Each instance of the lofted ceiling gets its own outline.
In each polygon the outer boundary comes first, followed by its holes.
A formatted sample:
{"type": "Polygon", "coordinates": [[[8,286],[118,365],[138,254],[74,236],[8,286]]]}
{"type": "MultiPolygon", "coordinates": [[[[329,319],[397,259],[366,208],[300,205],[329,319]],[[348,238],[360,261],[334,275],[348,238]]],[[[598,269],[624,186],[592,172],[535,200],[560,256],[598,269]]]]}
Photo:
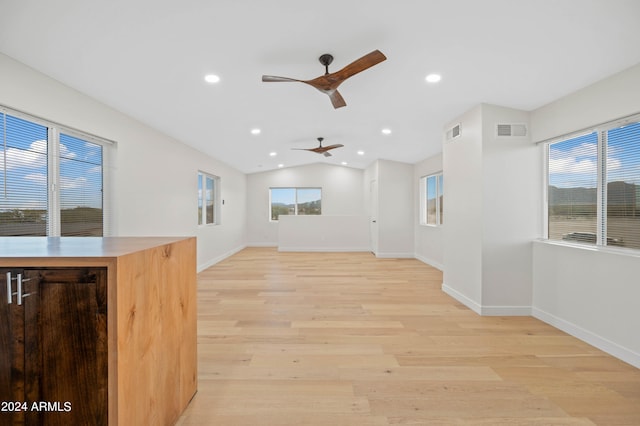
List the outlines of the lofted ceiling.
{"type": "Polygon", "coordinates": [[[443,125],[480,102],[531,110],[640,62],[640,0],[398,0],[325,0],[319,3],[300,0],[243,1],[219,0],[57,0],[0,0],[0,52],[5,54],[246,173],[320,162],[363,168],[378,158],[413,163],[441,152],[443,125]],[[339,88],[348,106],[334,110],[328,96],[303,83],[262,83],[262,74],[308,80],[325,73],[318,56],[328,52],[335,57],[328,71],[335,71],[377,48],[389,59],[346,80],[339,88]],[[329,157],[291,148],[315,147],[317,137],[325,137],[325,144],[344,144],[329,157]],[[424,78],[432,72],[443,76],[439,83],[427,83],[424,78]],[[203,81],[206,74],[217,74],[221,80],[214,85],[203,81]],[[250,132],[255,128],[262,130],[257,136],[250,132]]]}

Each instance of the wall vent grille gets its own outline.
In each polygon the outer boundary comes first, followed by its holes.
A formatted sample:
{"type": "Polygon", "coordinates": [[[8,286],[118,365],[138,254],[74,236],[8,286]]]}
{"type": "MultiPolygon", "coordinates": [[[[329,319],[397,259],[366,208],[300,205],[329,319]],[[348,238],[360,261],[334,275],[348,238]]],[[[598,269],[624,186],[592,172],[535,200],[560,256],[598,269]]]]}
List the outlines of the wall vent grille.
{"type": "Polygon", "coordinates": [[[453,127],[446,132],[446,140],[451,140],[460,136],[461,132],[460,124],[457,124],[457,125],[453,127]]]}
{"type": "Polygon", "coordinates": [[[496,125],[496,136],[501,137],[523,137],[527,136],[527,128],[526,124],[517,123],[513,124],[500,123],[496,125]]]}

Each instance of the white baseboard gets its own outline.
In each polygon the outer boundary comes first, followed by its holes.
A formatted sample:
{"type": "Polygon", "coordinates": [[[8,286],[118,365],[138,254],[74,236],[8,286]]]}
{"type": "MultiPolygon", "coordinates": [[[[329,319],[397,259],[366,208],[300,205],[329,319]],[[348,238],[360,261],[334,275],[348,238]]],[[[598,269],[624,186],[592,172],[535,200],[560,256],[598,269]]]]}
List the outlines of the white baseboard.
{"type": "Polygon", "coordinates": [[[532,310],[530,306],[484,306],[484,304],[481,308],[481,315],[486,316],[531,316],[532,310]]]}
{"type": "Polygon", "coordinates": [[[371,248],[367,247],[286,247],[278,246],[278,251],[281,252],[369,252],[371,248]]]}
{"type": "Polygon", "coordinates": [[[431,259],[427,258],[423,256],[417,254],[413,256],[418,260],[441,271],[445,270],[444,269],[444,265],[431,259]]]}
{"type": "Polygon", "coordinates": [[[482,311],[482,306],[476,302],[454,289],[448,286],[443,282],[442,286],[442,290],[447,294],[466,306],[473,311],[480,315],[482,311]]]}
{"type": "Polygon", "coordinates": [[[231,250],[204,263],[205,264],[198,265],[197,270],[198,273],[210,267],[231,256],[247,247],[243,245],[231,250]]]}
{"type": "Polygon", "coordinates": [[[246,244],[246,247],[277,247],[278,245],[277,243],[265,242],[251,242],[246,244]]]}
{"type": "Polygon", "coordinates": [[[463,294],[443,283],[442,288],[443,291],[478,314],[484,316],[531,316],[531,306],[484,306],[469,298],[463,294]]]}
{"type": "MultiPolygon", "coordinates": [[[[415,257],[414,253],[398,253],[388,252],[390,253],[384,252],[378,252],[374,254],[377,256],[375,257],[382,258],[415,258],[415,257]]],[[[370,247],[367,251],[371,251],[370,247]]]]}
{"type": "Polygon", "coordinates": [[[640,368],[640,354],[633,351],[598,335],[577,325],[537,308],[532,307],[532,316],[561,330],[599,349],[632,365],[637,368],[640,368]]]}

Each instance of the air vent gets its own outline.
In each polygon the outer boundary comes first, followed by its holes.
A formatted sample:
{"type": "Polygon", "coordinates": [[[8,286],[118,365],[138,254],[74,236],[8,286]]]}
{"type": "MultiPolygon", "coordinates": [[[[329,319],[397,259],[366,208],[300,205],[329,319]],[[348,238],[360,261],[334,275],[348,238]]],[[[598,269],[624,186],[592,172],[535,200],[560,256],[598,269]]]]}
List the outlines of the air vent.
{"type": "Polygon", "coordinates": [[[526,124],[517,124],[496,124],[496,136],[501,137],[522,137],[527,136],[527,128],[526,124]]]}
{"type": "Polygon", "coordinates": [[[457,124],[457,125],[447,131],[446,136],[446,140],[450,140],[460,136],[461,133],[460,124],[457,124]]]}

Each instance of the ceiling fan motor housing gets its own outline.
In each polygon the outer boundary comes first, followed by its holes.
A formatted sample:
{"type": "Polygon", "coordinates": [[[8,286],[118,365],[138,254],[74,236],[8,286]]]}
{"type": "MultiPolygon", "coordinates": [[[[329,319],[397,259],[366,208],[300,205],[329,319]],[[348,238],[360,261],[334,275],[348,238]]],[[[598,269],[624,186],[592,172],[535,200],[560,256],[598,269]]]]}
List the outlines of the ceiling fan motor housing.
{"type": "Polygon", "coordinates": [[[329,74],[328,67],[332,62],[334,58],[333,57],[331,54],[324,54],[319,57],[319,59],[320,63],[325,66],[325,74],[329,74]]]}

